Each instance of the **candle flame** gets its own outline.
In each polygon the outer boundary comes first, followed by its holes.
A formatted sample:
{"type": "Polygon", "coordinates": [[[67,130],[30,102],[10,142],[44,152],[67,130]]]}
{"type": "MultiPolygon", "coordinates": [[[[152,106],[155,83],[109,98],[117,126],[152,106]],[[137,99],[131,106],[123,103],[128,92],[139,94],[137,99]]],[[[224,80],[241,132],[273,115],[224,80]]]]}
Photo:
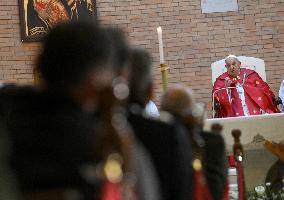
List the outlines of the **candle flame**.
{"type": "Polygon", "coordinates": [[[158,32],[161,32],[162,30],[162,29],[160,25],[157,29],[158,32]]]}

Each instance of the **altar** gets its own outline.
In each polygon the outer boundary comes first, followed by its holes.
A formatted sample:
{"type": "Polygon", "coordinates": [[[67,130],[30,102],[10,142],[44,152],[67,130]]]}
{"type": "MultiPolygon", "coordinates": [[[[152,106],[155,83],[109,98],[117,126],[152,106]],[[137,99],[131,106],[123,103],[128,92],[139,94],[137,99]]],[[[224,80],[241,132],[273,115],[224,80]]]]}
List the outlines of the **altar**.
{"type": "Polygon", "coordinates": [[[277,142],[277,143],[284,139],[284,113],[276,113],[272,114],[253,116],[248,116],[228,118],[223,118],[207,119],[205,122],[205,129],[210,130],[211,125],[215,123],[220,123],[223,127],[222,135],[223,135],[226,145],[227,152],[230,153],[232,152],[232,146],[234,142],[231,132],[234,129],[240,129],[242,133],[240,138],[243,145],[244,151],[244,165],[246,185],[248,189],[256,185],[265,183],[265,179],[267,172],[277,159],[277,157],[263,146],[264,142],[264,139],[277,142]]]}
{"type": "Polygon", "coordinates": [[[241,143],[246,147],[253,142],[253,138],[256,136],[262,136],[268,140],[272,140],[278,143],[280,140],[284,140],[284,113],[276,113],[270,114],[253,116],[231,117],[227,118],[223,118],[207,119],[205,122],[205,130],[209,130],[212,124],[217,123],[222,124],[223,128],[222,134],[228,147],[234,144],[233,138],[231,134],[232,129],[240,129],[242,133],[241,138],[241,143]]]}

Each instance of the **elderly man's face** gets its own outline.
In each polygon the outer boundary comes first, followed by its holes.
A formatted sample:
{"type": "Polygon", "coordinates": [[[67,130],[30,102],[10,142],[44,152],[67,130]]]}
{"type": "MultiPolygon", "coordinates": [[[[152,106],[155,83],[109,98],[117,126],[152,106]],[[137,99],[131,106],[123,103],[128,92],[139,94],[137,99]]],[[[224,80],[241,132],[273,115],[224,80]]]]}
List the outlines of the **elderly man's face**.
{"type": "Polygon", "coordinates": [[[233,58],[229,58],[225,60],[226,67],[229,74],[230,75],[233,77],[237,77],[240,73],[240,66],[241,64],[237,59],[233,58]]]}

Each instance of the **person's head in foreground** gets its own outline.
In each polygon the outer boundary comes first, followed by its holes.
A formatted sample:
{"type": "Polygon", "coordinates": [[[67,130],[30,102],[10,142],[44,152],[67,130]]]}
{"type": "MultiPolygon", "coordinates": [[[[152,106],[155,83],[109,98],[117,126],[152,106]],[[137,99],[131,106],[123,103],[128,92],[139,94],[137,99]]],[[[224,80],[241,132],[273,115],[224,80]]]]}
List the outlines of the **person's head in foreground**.
{"type": "Polygon", "coordinates": [[[196,126],[202,126],[203,122],[203,117],[199,116],[201,115],[201,109],[200,105],[195,103],[193,92],[189,87],[182,85],[175,85],[171,87],[163,94],[161,102],[161,109],[170,113],[178,117],[186,124],[188,128],[192,129],[196,126]]]}
{"type": "Polygon", "coordinates": [[[128,47],[124,40],[120,30],[110,27],[104,28],[93,23],[83,21],[85,22],[70,22],[59,24],[48,33],[43,43],[43,49],[38,59],[38,67],[40,76],[43,80],[44,86],[49,89],[55,90],[73,97],[81,104],[86,107],[93,109],[95,106],[96,91],[101,89],[107,86],[111,86],[113,80],[122,67],[127,56],[125,55],[128,47]]]}
{"type": "Polygon", "coordinates": [[[152,63],[152,59],[148,51],[144,49],[140,48],[133,48],[130,53],[130,63],[129,84],[130,90],[129,103],[132,104],[134,103],[139,105],[143,107],[144,108],[151,98],[152,96],[152,86],[153,80],[152,63]]]}
{"type": "Polygon", "coordinates": [[[58,25],[49,32],[44,41],[42,51],[39,58],[39,70],[44,81],[47,87],[54,87],[68,89],[73,88],[86,79],[86,77],[91,76],[94,71],[105,68],[110,67],[111,63],[111,41],[109,36],[106,32],[106,30],[92,23],[84,22],[74,22],[70,23],[63,23],[58,25]]]}
{"type": "Polygon", "coordinates": [[[181,117],[185,116],[192,112],[193,104],[194,104],[193,93],[191,89],[183,85],[176,85],[169,87],[165,92],[162,97],[161,104],[161,108],[164,110],[181,117]]]}

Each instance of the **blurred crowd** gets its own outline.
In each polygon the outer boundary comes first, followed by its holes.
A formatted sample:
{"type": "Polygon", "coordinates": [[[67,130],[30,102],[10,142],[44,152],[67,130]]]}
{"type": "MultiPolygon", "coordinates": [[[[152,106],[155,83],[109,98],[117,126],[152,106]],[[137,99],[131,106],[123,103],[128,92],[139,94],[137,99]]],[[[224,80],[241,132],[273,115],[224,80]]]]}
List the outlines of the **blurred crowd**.
{"type": "Polygon", "coordinates": [[[118,28],[85,22],[73,22],[56,25],[43,40],[42,49],[38,57],[35,71],[38,72],[39,82],[37,86],[4,85],[0,90],[0,199],[15,200],[130,200],[216,200],[227,199],[227,171],[224,142],[220,133],[203,131],[204,105],[195,102],[193,92],[185,85],[172,85],[162,94],[160,112],[155,108],[154,116],[150,111],[153,88],[153,72],[151,55],[144,48],[133,48],[128,44],[123,32],[118,28]]]}

